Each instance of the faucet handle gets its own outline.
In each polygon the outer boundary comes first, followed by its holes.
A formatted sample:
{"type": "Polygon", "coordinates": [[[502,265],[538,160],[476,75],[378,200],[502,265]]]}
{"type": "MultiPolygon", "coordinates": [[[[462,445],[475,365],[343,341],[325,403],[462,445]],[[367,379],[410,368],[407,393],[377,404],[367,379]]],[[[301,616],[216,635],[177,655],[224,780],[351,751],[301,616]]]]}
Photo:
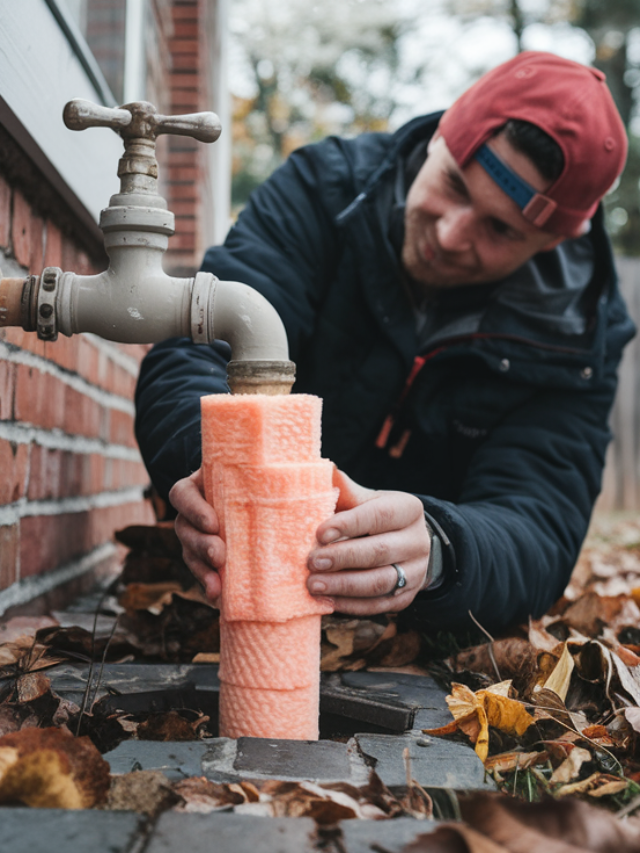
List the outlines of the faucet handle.
{"type": "Polygon", "coordinates": [[[95,104],[87,100],[78,98],[70,101],[64,106],[63,117],[64,123],[69,129],[79,131],[92,127],[109,127],[117,131],[131,124],[133,117],[129,110],[121,108],[111,108],[95,104]]]}
{"type": "Polygon", "coordinates": [[[110,108],[98,105],[83,99],[74,99],[66,104],[63,114],[64,123],[71,130],[83,130],[90,127],[110,127],[117,132],[125,139],[148,139],[153,141],[161,134],[172,134],[192,137],[201,142],[213,142],[218,139],[221,131],[221,122],[214,112],[203,112],[178,116],[166,116],[159,114],[153,104],[143,101],[130,103],[118,108],[110,108]]]}

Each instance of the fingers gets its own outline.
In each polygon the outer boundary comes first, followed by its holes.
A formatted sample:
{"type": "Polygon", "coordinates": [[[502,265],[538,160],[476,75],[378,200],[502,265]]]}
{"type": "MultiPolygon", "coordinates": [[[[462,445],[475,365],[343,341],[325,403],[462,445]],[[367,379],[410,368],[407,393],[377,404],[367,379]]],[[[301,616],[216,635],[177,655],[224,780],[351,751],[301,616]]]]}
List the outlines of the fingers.
{"type": "Polygon", "coordinates": [[[223,566],[226,559],[226,549],[225,544],[218,534],[220,529],[216,511],[204,500],[202,474],[200,470],[189,477],[177,482],[170,491],[169,499],[178,512],[175,522],[176,533],[182,545],[183,557],[185,563],[196,579],[200,583],[209,599],[216,600],[221,593],[221,581],[217,571],[223,566]]]}
{"type": "Polygon", "coordinates": [[[414,495],[400,492],[375,492],[372,497],[354,508],[339,512],[318,528],[317,534],[319,546],[310,553],[308,561],[309,570],[308,589],[312,594],[330,597],[334,602],[336,610],[353,615],[370,615],[401,610],[408,606],[423,586],[426,578],[431,542],[425,521],[422,502],[414,495]],[[399,563],[406,576],[406,587],[395,591],[398,575],[392,563],[399,563]]]}
{"type": "Polygon", "coordinates": [[[188,520],[191,525],[204,533],[215,534],[219,533],[219,522],[215,510],[205,500],[201,469],[190,476],[176,482],[169,493],[169,500],[178,513],[188,520]]]}
{"type": "Polygon", "coordinates": [[[355,508],[337,513],[318,527],[317,536],[319,544],[328,544],[342,538],[352,538],[404,529],[410,524],[423,517],[423,506],[419,499],[411,494],[399,492],[377,492],[369,499],[355,508]]]}

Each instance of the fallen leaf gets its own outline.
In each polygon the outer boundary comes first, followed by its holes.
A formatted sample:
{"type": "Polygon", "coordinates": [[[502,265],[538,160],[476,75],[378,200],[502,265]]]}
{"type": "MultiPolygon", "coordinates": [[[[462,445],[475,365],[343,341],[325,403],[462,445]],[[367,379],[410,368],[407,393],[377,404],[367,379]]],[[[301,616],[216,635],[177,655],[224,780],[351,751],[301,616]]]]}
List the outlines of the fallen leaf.
{"type": "Polygon", "coordinates": [[[158,770],[147,771],[141,770],[125,774],[113,776],[107,798],[103,807],[107,810],[125,811],[133,811],[153,817],[179,802],[179,796],[174,792],[172,784],[162,772],[158,770]]]}
{"type": "Polygon", "coordinates": [[[195,721],[191,722],[173,710],[162,714],[151,714],[137,727],[137,735],[139,740],[168,741],[192,741],[198,737],[198,729],[208,722],[209,718],[201,715],[195,721]]]}
{"type": "Polygon", "coordinates": [[[636,732],[640,733],[640,707],[629,707],[624,709],[624,715],[626,719],[632,727],[636,732]]]}
{"type": "Polygon", "coordinates": [[[572,673],[574,668],[574,660],[568,649],[567,645],[565,644],[559,659],[551,674],[544,684],[545,689],[554,693],[564,702],[566,698],[572,673]]]}
{"type": "MultiPolygon", "coordinates": [[[[452,693],[445,698],[453,717],[457,728],[465,734],[475,746],[476,753],[483,762],[487,759],[489,744],[489,725],[511,735],[522,735],[535,721],[522,704],[508,696],[511,685],[511,681],[505,681],[486,689],[479,690],[475,693],[465,685],[452,683],[452,693]]],[[[423,730],[429,734],[445,734],[441,728],[433,730],[423,730]]]]}
{"type": "Polygon", "coordinates": [[[94,807],[105,799],[109,788],[109,766],[88,737],[74,738],[67,730],[55,728],[38,729],[29,728],[0,737],[0,803],[20,802],[32,807],[73,809],[94,807]]]}
{"type": "Polygon", "coordinates": [[[49,678],[41,672],[30,672],[18,678],[16,683],[17,701],[21,703],[28,703],[37,699],[47,693],[50,689],[51,683],[49,678]]]}
{"type": "Polygon", "coordinates": [[[536,662],[536,651],[530,642],[518,637],[513,637],[495,641],[466,649],[449,659],[448,663],[455,672],[471,671],[484,673],[494,678],[499,671],[501,680],[506,679],[518,679],[522,681],[528,680],[533,672],[536,662]]]}
{"type": "Polygon", "coordinates": [[[513,751],[487,757],[485,764],[485,768],[489,771],[496,771],[499,773],[506,773],[518,770],[523,770],[535,765],[547,763],[548,757],[548,752],[544,751],[538,752],[513,752],[513,751]]]}
{"type": "Polygon", "coordinates": [[[569,753],[567,757],[553,772],[549,780],[550,784],[568,783],[577,777],[583,764],[592,760],[591,754],[588,750],[578,747],[574,747],[569,753]]]}
{"type": "Polygon", "coordinates": [[[142,611],[146,610],[155,615],[159,615],[166,606],[172,602],[173,593],[182,591],[181,585],[174,581],[156,583],[130,583],[120,595],[117,602],[128,612],[142,611]]]}
{"type": "Polygon", "coordinates": [[[628,781],[619,777],[608,774],[596,772],[585,779],[572,783],[564,785],[555,791],[555,797],[563,797],[576,794],[586,794],[597,797],[621,792],[628,787],[628,781]]]}
{"type": "Polygon", "coordinates": [[[246,782],[226,784],[215,783],[205,777],[190,777],[173,785],[174,792],[182,798],[182,802],[174,808],[175,811],[189,813],[209,813],[247,802],[254,803],[259,801],[260,795],[257,789],[250,783],[246,782]]]}

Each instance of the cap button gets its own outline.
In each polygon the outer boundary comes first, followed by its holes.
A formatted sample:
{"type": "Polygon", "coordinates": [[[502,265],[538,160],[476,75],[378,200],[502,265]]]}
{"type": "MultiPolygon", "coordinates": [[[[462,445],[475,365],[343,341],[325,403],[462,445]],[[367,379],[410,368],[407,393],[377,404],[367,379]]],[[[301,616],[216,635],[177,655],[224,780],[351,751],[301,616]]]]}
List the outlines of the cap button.
{"type": "Polygon", "coordinates": [[[510,368],[510,363],[509,359],[505,358],[504,358],[500,361],[499,366],[499,368],[501,372],[507,372],[510,368]]]}
{"type": "Polygon", "coordinates": [[[587,366],[582,369],[581,373],[581,377],[586,380],[588,380],[592,378],[593,372],[592,368],[588,366],[587,366]]]}
{"type": "Polygon", "coordinates": [[[615,140],[611,137],[607,137],[604,141],[604,146],[605,150],[609,152],[613,151],[616,146],[615,140]]]}

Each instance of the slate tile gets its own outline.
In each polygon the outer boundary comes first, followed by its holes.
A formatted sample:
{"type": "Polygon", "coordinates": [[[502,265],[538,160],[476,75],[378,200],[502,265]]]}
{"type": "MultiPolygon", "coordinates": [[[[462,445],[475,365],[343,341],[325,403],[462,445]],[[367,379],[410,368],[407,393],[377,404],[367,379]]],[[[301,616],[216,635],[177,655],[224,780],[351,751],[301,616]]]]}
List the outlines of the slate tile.
{"type": "Polygon", "coordinates": [[[104,754],[105,760],[109,762],[113,774],[123,774],[138,770],[160,770],[173,780],[183,779],[189,776],[203,776],[202,759],[210,748],[207,741],[181,742],[168,742],[125,740],[113,750],[104,754]]]}
{"type": "Polygon", "coordinates": [[[400,853],[404,846],[414,841],[419,836],[423,834],[433,832],[437,825],[434,821],[420,820],[409,818],[399,818],[391,820],[346,820],[341,822],[340,827],[342,831],[341,843],[345,853],[370,853],[377,848],[373,844],[389,853],[400,853]]]}
{"type": "Polygon", "coordinates": [[[58,850],[67,853],[128,853],[137,848],[144,821],[137,815],[127,812],[105,812],[93,810],[79,811],[71,810],[13,808],[0,809],[0,848],[3,853],[51,853],[58,850]]]}
{"type": "Polygon", "coordinates": [[[310,853],[314,850],[315,822],[308,818],[265,818],[253,816],[218,813],[210,814],[186,814],[166,813],[161,816],[144,853],[175,853],[186,849],[191,853],[277,853],[310,853]]]}
{"type": "Polygon", "coordinates": [[[347,744],[326,740],[307,741],[247,738],[239,738],[234,770],[243,777],[270,778],[289,780],[349,781],[352,777],[352,768],[347,744]]]}
{"type": "Polygon", "coordinates": [[[407,780],[403,752],[408,746],[412,777],[424,788],[445,788],[459,790],[494,790],[494,783],[485,780],[484,767],[472,748],[464,744],[433,737],[408,735],[402,736],[369,734],[361,734],[354,737],[365,758],[370,760],[381,779],[388,786],[403,786],[407,780]]]}

